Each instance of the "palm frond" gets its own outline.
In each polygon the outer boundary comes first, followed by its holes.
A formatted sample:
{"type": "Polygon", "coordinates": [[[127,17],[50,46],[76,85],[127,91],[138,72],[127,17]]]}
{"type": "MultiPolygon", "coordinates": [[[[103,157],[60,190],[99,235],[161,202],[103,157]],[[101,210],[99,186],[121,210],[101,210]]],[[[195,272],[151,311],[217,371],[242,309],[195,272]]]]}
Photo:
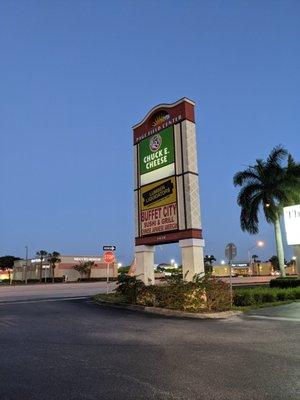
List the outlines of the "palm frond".
{"type": "Polygon", "coordinates": [[[240,171],[235,174],[233,178],[234,187],[235,186],[242,186],[245,182],[250,181],[259,181],[260,179],[259,175],[256,173],[254,168],[253,167],[249,167],[243,171],[240,171]]]}
{"type": "Polygon", "coordinates": [[[271,152],[267,159],[266,166],[269,167],[276,166],[280,166],[281,162],[286,158],[288,154],[287,150],[280,145],[279,145],[275,147],[274,147],[271,152]]]}
{"type": "MultiPolygon", "coordinates": [[[[240,191],[237,200],[238,205],[242,207],[245,206],[249,205],[254,197],[259,196],[260,196],[263,190],[263,186],[261,184],[257,183],[249,183],[248,185],[243,187],[240,191]]],[[[261,200],[262,202],[263,198],[261,195],[261,200]]]]}

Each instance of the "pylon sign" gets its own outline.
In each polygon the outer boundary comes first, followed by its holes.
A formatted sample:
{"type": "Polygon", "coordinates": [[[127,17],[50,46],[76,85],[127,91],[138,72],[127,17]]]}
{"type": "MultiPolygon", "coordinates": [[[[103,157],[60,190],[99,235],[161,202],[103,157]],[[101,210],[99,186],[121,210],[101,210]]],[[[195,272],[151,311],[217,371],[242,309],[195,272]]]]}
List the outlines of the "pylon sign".
{"type": "Polygon", "coordinates": [[[186,239],[202,239],[197,159],[197,152],[194,109],[195,103],[186,97],[174,103],[159,105],[150,110],[143,120],[133,127],[134,154],[135,164],[135,216],[136,224],[135,245],[151,245],[177,242],[186,239]]]}

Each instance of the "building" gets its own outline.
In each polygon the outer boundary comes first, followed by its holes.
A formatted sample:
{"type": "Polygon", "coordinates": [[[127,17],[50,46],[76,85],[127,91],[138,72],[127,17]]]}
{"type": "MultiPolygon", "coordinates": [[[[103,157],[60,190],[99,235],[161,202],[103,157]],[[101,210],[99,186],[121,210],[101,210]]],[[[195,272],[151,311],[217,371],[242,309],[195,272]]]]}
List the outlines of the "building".
{"type": "MultiPolygon", "coordinates": [[[[256,262],[250,263],[246,261],[238,261],[231,264],[231,272],[232,276],[271,276],[276,274],[272,265],[270,261],[262,262],[256,262]]],[[[214,265],[212,273],[213,276],[220,276],[224,277],[230,275],[230,268],[228,264],[222,265],[214,265]]],[[[296,275],[296,265],[294,264],[292,265],[288,265],[285,267],[287,275],[296,275]]]]}
{"type": "MultiPolygon", "coordinates": [[[[56,264],[54,271],[54,278],[61,278],[66,281],[75,282],[81,277],[79,272],[74,269],[74,266],[91,260],[94,264],[91,269],[89,276],[83,276],[83,278],[97,279],[101,278],[106,279],[108,269],[110,279],[117,278],[118,274],[117,260],[107,268],[107,264],[104,262],[102,257],[96,256],[80,256],[60,255],[61,262],[56,264]]],[[[13,280],[21,281],[30,280],[38,280],[40,276],[40,259],[36,258],[27,260],[27,268],[26,265],[26,260],[21,260],[15,261],[13,271],[13,280]]],[[[42,279],[52,278],[53,271],[49,264],[47,258],[44,258],[42,265],[42,279]]]]}

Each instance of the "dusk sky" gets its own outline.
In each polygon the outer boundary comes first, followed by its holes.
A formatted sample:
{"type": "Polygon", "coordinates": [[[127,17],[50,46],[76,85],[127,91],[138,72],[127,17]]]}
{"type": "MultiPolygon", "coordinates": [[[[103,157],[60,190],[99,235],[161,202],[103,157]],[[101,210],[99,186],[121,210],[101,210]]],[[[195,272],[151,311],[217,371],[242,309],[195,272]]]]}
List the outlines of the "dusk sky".
{"type": "MultiPolygon", "coordinates": [[[[205,254],[215,254],[218,261],[223,258],[225,243],[234,242],[238,249],[238,259],[246,259],[248,250],[259,238],[266,242],[265,248],[251,250],[265,260],[275,253],[273,226],[267,225],[262,216],[259,235],[253,236],[242,232],[239,225],[239,208],[236,203],[238,189],[233,187],[232,178],[234,173],[255,162],[255,158],[265,158],[275,145],[282,144],[300,161],[300,2],[296,0],[230,0],[226,1],[176,0],[109,0],[1,0],[0,7],[1,88],[0,93],[0,169],[1,186],[0,209],[0,255],[9,254],[24,257],[26,244],[32,257],[38,249],[57,250],[62,254],[87,255],[102,254],[102,245],[116,245],[119,261],[130,263],[134,250],[134,227],[132,126],[140,121],[151,108],[160,103],[171,103],[185,96],[196,102],[196,121],[203,234],[206,243],[205,254]]],[[[177,245],[157,246],[156,262],[168,261],[174,257],[180,263],[180,253],[177,245]]],[[[292,251],[286,246],[288,259],[292,251]]]]}

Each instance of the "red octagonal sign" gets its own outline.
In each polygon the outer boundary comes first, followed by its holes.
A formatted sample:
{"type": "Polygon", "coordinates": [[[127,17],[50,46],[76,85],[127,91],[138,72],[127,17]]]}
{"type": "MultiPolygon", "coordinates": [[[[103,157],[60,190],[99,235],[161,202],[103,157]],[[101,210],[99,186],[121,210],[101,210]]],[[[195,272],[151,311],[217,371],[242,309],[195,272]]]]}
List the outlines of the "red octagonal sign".
{"type": "Polygon", "coordinates": [[[115,254],[111,251],[106,251],[103,256],[104,262],[109,264],[110,263],[114,263],[115,259],[115,254]]]}

